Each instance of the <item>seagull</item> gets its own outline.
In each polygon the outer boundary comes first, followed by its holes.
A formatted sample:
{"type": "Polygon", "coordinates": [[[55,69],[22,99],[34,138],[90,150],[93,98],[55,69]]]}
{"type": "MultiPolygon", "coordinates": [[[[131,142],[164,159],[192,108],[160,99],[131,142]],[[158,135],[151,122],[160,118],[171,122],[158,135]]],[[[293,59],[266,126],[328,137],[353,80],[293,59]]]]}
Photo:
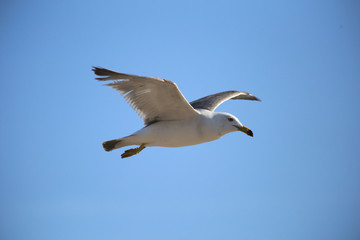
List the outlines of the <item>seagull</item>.
{"type": "Polygon", "coordinates": [[[93,67],[94,74],[102,77],[96,79],[100,81],[105,81],[112,80],[113,82],[104,85],[110,87],[118,91],[136,112],[144,122],[145,127],[128,136],[103,142],[102,145],[105,151],[110,151],[127,146],[136,145],[140,147],[126,150],[120,157],[127,158],[139,153],[147,147],[157,146],[166,147],[180,147],[194,145],[217,140],[229,132],[241,131],[253,138],[253,132],[242,124],[236,117],[228,113],[213,112],[223,102],[230,99],[239,99],[260,101],[260,99],[249,93],[242,91],[226,91],[210,95],[199,99],[189,103],[185,98],[175,83],[166,79],[133,75],[121,73],[104,68],[98,67],[93,67]]]}

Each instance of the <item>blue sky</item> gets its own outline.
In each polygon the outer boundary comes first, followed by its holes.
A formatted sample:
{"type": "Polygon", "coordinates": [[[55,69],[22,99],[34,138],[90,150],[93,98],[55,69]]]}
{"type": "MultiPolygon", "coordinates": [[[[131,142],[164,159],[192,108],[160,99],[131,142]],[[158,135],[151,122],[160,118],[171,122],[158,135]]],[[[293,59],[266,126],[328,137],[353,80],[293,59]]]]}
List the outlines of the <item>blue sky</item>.
{"type": "Polygon", "coordinates": [[[360,118],[359,114],[360,64],[360,3],[355,1],[73,1],[14,1],[1,3],[0,13],[1,127],[0,235],[2,239],[204,239],[317,239],[359,239],[360,235],[360,118]],[[100,147],[103,141],[126,136],[141,128],[142,121],[117,92],[95,81],[91,66],[99,66],[127,73],[165,78],[174,81],[189,101],[214,93],[227,90],[249,91],[263,101],[227,101],[216,110],[231,113],[254,132],[254,139],[241,133],[231,133],[214,142],[183,148],[146,148],[141,154],[123,160],[119,157],[126,148],[107,153],[100,147]]]}

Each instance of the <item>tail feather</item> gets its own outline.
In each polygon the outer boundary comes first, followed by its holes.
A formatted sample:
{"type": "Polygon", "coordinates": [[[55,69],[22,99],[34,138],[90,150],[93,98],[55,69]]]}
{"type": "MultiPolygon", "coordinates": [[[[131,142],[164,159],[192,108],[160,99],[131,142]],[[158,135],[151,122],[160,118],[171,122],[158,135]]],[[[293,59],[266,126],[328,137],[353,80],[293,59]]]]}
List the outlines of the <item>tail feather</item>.
{"type": "Polygon", "coordinates": [[[102,145],[105,151],[109,151],[108,152],[116,149],[131,145],[140,145],[143,143],[139,143],[136,139],[135,135],[132,135],[125,137],[111,140],[103,142],[102,145]],[[135,136],[135,140],[134,138],[135,136]]]}
{"type": "Polygon", "coordinates": [[[114,140],[106,141],[102,143],[102,145],[105,151],[109,151],[108,152],[113,150],[119,148],[119,146],[117,147],[115,146],[123,140],[115,139],[114,140]]]}

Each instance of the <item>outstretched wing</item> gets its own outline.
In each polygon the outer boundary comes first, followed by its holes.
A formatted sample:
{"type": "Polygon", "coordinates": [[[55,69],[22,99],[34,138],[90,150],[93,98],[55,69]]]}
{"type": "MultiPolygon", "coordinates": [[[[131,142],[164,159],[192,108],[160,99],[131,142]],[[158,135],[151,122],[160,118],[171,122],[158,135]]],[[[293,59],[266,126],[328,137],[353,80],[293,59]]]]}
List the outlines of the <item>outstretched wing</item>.
{"type": "Polygon", "coordinates": [[[241,91],[225,91],[219,93],[213,94],[199,99],[191,102],[191,106],[195,109],[205,109],[210,111],[214,111],[221,103],[230,99],[240,99],[251,100],[262,101],[250,93],[249,93],[241,91]]]}
{"type": "Polygon", "coordinates": [[[140,76],[121,73],[106,69],[105,68],[93,67],[94,73],[99,76],[105,76],[102,78],[95,78],[101,81],[114,80],[114,82],[104,85],[110,87],[120,92],[120,93],[142,119],[145,125],[148,125],[157,121],[174,120],[182,119],[197,115],[198,113],[188,102],[182,94],[175,83],[161,78],[147,77],[140,76]]]}

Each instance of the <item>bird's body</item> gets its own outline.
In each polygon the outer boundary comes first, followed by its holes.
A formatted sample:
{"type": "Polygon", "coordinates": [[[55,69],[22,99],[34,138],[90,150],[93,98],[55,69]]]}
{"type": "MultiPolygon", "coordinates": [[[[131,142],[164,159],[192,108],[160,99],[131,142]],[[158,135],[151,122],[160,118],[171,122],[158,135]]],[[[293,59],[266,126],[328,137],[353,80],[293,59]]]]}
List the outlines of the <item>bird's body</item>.
{"type": "Polygon", "coordinates": [[[140,145],[144,143],[148,146],[175,147],[180,147],[194,145],[215,140],[232,131],[237,131],[239,130],[233,127],[225,128],[217,121],[213,121],[217,118],[220,119],[224,117],[230,117],[230,115],[219,115],[219,113],[211,112],[207,110],[199,110],[199,114],[193,117],[186,119],[167,121],[163,121],[157,122],[143,128],[131,135],[127,137],[119,139],[119,143],[114,148],[118,148],[130,145],[140,145]]]}
{"type": "Polygon", "coordinates": [[[96,75],[109,77],[96,79],[101,80],[115,80],[115,82],[106,85],[119,91],[139,115],[143,120],[146,126],[138,131],[126,137],[103,142],[103,146],[106,151],[111,151],[115,149],[131,145],[139,145],[139,148],[131,149],[126,151],[121,157],[129,157],[138,153],[146,147],[150,146],[173,147],[180,147],[194,145],[215,140],[230,132],[238,131],[242,131],[253,137],[252,131],[241,124],[239,120],[234,116],[228,113],[223,113],[213,112],[214,109],[224,101],[230,99],[237,99],[260,100],[247,92],[229,91],[211,95],[189,103],[186,100],[178,89],[175,83],[164,79],[145,77],[119,73],[114,71],[102,68],[93,68],[96,75]]]}

